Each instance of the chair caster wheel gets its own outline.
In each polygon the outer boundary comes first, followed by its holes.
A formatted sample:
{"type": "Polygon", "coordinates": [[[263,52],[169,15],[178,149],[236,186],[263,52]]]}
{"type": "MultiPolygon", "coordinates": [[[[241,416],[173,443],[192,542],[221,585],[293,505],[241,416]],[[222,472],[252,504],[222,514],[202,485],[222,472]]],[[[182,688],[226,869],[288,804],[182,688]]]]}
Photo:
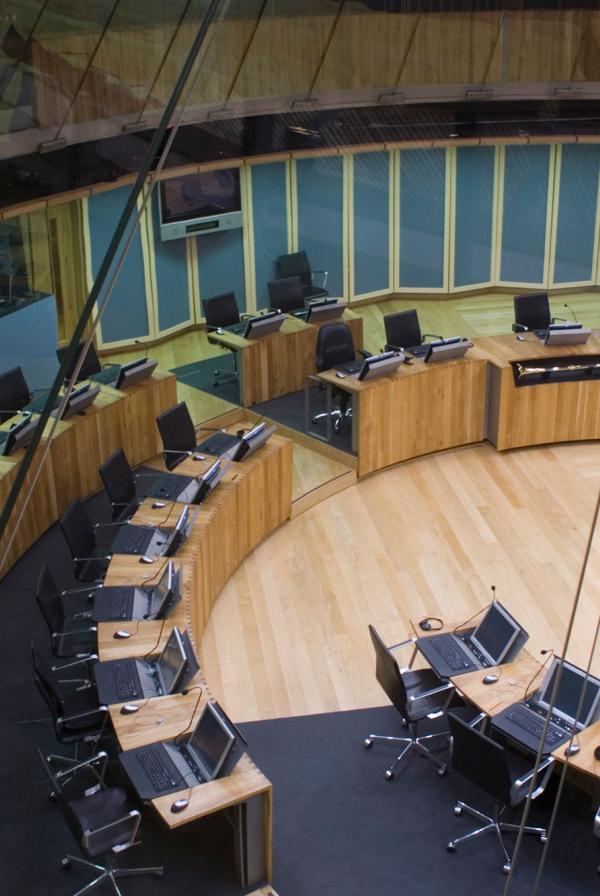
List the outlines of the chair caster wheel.
{"type": "Polygon", "coordinates": [[[448,766],[444,765],[439,768],[437,772],[438,776],[442,777],[446,776],[447,772],[447,767],[448,766]]]}
{"type": "Polygon", "coordinates": [[[370,738],[365,738],[363,745],[366,749],[370,748],[372,746],[372,742],[370,738]]]}
{"type": "Polygon", "coordinates": [[[449,842],[446,847],[446,851],[449,853],[454,853],[456,852],[456,848],[452,842],[449,842]]]}
{"type": "Polygon", "coordinates": [[[56,794],[54,791],[50,791],[48,795],[48,799],[52,802],[56,802],[57,796],[56,798],[56,794]]]}
{"type": "Polygon", "coordinates": [[[71,861],[68,857],[64,857],[61,861],[61,868],[66,871],[71,869],[72,865],[71,861]]]}
{"type": "Polygon", "coordinates": [[[541,834],[540,835],[540,842],[545,843],[547,842],[547,834],[545,833],[541,834]]]}
{"type": "Polygon", "coordinates": [[[454,814],[457,816],[461,816],[462,814],[462,808],[458,805],[454,807],[454,814]]]}
{"type": "Polygon", "coordinates": [[[394,772],[390,770],[386,770],[385,775],[386,779],[390,781],[394,779],[394,772]]]}
{"type": "Polygon", "coordinates": [[[161,870],[158,870],[153,873],[153,877],[157,878],[161,878],[164,877],[164,869],[159,869],[161,870]]]}
{"type": "Polygon", "coordinates": [[[507,864],[504,864],[502,869],[504,874],[508,875],[510,873],[511,867],[510,863],[505,863],[507,864]]]}

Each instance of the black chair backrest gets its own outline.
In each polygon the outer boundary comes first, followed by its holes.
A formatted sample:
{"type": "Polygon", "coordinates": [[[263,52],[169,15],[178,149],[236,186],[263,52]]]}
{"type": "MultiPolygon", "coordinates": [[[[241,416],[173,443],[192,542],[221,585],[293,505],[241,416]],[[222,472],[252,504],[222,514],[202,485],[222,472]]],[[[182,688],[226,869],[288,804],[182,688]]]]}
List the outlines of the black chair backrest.
{"type": "Polygon", "coordinates": [[[356,355],[352,333],[348,326],[342,322],[324,324],[319,330],[316,351],[316,367],[317,371],[327,370],[341,364],[352,362],[356,355]]]}
{"type": "Polygon", "coordinates": [[[386,344],[390,346],[405,348],[420,345],[422,341],[422,336],[417,311],[415,308],[404,311],[384,316],[384,323],[386,338],[386,344]]]}
{"type": "Polygon", "coordinates": [[[37,583],[35,596],[39,607],[48,627],[50,634],[58,632],[62,632],[65,626],[65,617],[63,605],[60,595],[60,592],[50,571],[44,562],[40,569],[37,583]]]}
{"type": "Polygon", "coordinates": [[[193,451],[196,446],[196,435],[193,423],[185,402],[181,402],[160,414],[156,419],[157,424],[162,440],[165,453],[164,459],[168,469],[172,469],[186,457],[185,452],[193,451]]]}
{"type": "Polygon", "coordinates": [[[392,653],[388,649],[373,626],[369,624],[369,631],[376,657],[376,679],[388,697],[391,702],[402,716],[406,714],[407,693],[400,669],[397,662],[392,653]]]}
{"type": "Polygon", "coordinates": [[[112,516],[114,520],[128,515],[128,505],[135,505],[136,497],[135,478],[123,449],[118,449],[106,459],[99,469],[100,476],[102,480],[110,502],[115,505],[112,509],[112,516]]]}
{"type": "Polygon", "coordinates": [[[278,265],[281,278],[299,277],[303,287],[310,287],[312,282],[311,272],[311,268],[305,251],[300,251],[284,255],[278,257],[278,265]]]}
{"type": "Polygon", "coordinates": [[[273,280],[268,282],[269,304],[271,308],[280,310],[285,313],[289,313],[304,308],[304,292],[300,278],[296,276],[273,280]]]}
{"type": "MultiPolygon", "coordinates": [[[[83,361],[77,378],[77,382],[87,379],[101,371],[101,364],[93,344],[90,344],[88,351],[83,361]]],[[[73,360],[65,373],[65,380],[70,380],[76,365],[83,350],[85,345],[85,341],[80,341],[73,360]]],[[[67,351],[67,347],[57,348],[56,352],[59,362],[61,364],[67,351]]]]}
{"type": "MultiPolygon", "coordinates": [[[[75,498],[67,508],[59,520],[59,524],[73,558],[80,557],[91,557],[96,547],[96,541],[93,526],[81,502],[75,498]]],[[[85,565],[84,561],[79,563],[75,561],[75,575],[79,575],[85,565]]]]}
{"type": "Polygon", "coordinates": [[[238,324],[240,319],[239,310],[234,292],[229,293],[221,294],[208,298],[202,300],[202,306],[207,328],[212,329],[238,324]]]}
{"type": "Polygon", "coordinates": [[[514,296],[514,311],[515,323],[525,327],[530,330],[538,330],[547,329],[550,324],[551,319],[548,296],[547,292],[542,292],[533,294],[514,296]]]}
{"type": "Polygon", "coordinates": [[[452,767],[504,805],[510,805],[512,780],[505,748],[478,730],[470,727],[461,719],[449,712],[448,719],[452,740],[452,767]]]}
{"type": "Polygon", "coordinates": [[[31,397],[28,386],[21,368],[22,367],[18,366],[0,374],[0,423],[1,423],[13,416],[15,411],[18,411],[29,403],[31,397]]]}
{"type": "Polygon", "coordinates": [[[63,709],[59,691],[52,672],[50,658],[45,649],[38,641],[31,641],[31,658],[34,681],[42,698],[48,707],[54,720],[61,717],[63,709]]]}

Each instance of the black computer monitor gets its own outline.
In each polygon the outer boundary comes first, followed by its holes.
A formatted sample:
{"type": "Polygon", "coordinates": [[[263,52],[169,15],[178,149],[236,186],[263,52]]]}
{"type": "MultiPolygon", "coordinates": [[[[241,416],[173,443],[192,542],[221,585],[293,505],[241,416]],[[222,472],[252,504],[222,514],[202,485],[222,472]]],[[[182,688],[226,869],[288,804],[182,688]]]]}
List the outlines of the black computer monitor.
{"type": "Polygon", "coordinates": [[[163,649],[156,662],[156,670],[160,683],[163,696],[173,693],[178,686],[186,664],[186,655],[181,635],[178,629],[174,626],[163,649]]]}
{"type": "Polygon", "coordinates": [[[358,380],[367,380],[394,373],[403,362],[405,357],[403,352],[387,352],[380,354],[366,357],[363,362],[357,377],[358,380]]]}
{"type": "Polygon", "coordinates": [[[266,443],[270,437],[276,430],[276,425],[267,426],[263,421],[254,427],[242,437],[240,442],[236,447],[234,452],[230,458],[234,461],[239,462],[250,456],[266,443]]]}
{"type": "Polygon", "coordinates": [[[23,373],[21,367],[17,366],[6,371],[0,375],[0,423],[9,419],[29,403],[31,397],[28,386],[23,373]]]}
{"type": "Polygon", "coordinates": [[[217,704],[207,703],[202,712],[195,729],[187,744],[187,748],[194,756],[199,765],[206,780],[213,780],[224,772],[227,764],[227,772],[231,771],[233,766],[227,761],[236,741],[239,732],[230,722],[217,704]]]}
{"type": "Polygon", "coordinates": [[[171,531],[165,544],[163,552],[163,556],[174,556],[177,552],[180,546],[184,543],[187,538],[189,533],[190,511],[189,506],[185,506],[181,512],[174,527],[171,531]]]}
{"type": "Polygon", "coordinates": [[[4,439],[0,444],[0,455],[9,457],[11,453],[21,447],[25,447],[31,439],[35,430],[39,418],[32,419],[30,415],[27,415],[8,430],[4,439]]]}
{"type": "MultiPolygon", "coordinates": [[[[100,391],[100,387],[96,386],[92,389],[89,383],[85,384],[71,390],[66,403],[62,411],[60,419],[67,419],[77,414],[82,414],[86,409],[92,405],[100,391]]],[[[59,411],[54,411],[53,416],[57,415],[59,411]]]]}
{"type": "Polygon", "coordinates": [[[498,665],[503,662],[521,631],[521,627],[498,601],[493,601],[482,620],[470,637],[470,642],[480,650],[491,666],[498,665]]]}
{"type": "Polygon", "coordinates": [[[125,389],[151,376],[158,364],[157,360],[144,357],[127,363],[121,366],[114,385],[114,389],[125,389]]]}
{"type": "Polygon", "coordinates": [[[273,311],[262,315],[258,315],[247,320],[246,326],[243,334],[243,338],[248,339],[259,338],[279,330],[287,316],[277,311],[273,311]]]}
{"type": "Polygon", "coordinates": [[[228,461],[224,463],[219,457],[206,471],[203,475],[198,478],[199,489],[194,501],[195,504],[199,504],[206,498],[209,493],[213,491],[221,480],[229,465],[228,461]]]}
{"type": "MultiPolygon", "coordinates": [[[[101,364],[93,344],[90,344],[78,374],[77,382],[84,380],[89,379],[101,371],[101,364]]],[[[80,341],[73,359],[65,372],[64,377],[65,381],[70,381],[80,356],[85,346],[85,341],[80,341]]],[[[62,347],[55,350],[60,364],[62,363],[67,351],[67,347],[62,347]]]]}
{"type": "Polygon", "coordinates": [[[600,707],[600,681],[592,675],[587,675],[583,670],[568,662],[555,657],[541,687],[538,699],[538,703],[546,712],[552,705],[553,694],[561,663],[563,667],[554,704],[552,708],[552,712],[568,722],[576,723],[579,729],[583,729],[596,720],[600,707]],[[581,701],[581,709],[578,708],[581,701]]]}

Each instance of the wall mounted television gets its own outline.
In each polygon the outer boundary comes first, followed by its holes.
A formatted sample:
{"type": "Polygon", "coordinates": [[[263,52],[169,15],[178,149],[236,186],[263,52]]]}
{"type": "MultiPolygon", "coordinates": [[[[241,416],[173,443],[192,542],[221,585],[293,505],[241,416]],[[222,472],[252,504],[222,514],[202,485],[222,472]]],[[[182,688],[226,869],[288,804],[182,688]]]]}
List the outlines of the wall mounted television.
{"type": "Polygon", "coordinates": [[[159,191],[160,236],[162,241],[201,235],[242,227],[241,195],[240,188],[240,168],[228,168],[202,172],[160,181],[159,191]]]}

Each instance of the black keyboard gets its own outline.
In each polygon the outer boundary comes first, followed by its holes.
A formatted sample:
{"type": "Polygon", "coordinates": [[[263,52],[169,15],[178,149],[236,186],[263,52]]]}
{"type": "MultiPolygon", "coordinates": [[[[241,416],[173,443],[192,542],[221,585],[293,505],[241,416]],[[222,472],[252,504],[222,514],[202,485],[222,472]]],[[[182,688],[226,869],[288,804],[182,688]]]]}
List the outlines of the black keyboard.
{"type": "Polygon", "coordinates": [[[357,373],[361,370],[362,366],[362,360],[358,361],[355,361],[344,364],[336,365],[336,370],[349,374],[357,373]]]}
{"type": "Polygon", "coordinates": [[[174,500],[194,481],[192,477],[176,474],[162,474],[151,484],[150,493],[152,497],[159,497],[168,500],[174,500]]]}
{"type": "Polygon", "coordinates": [[[407,349],[413,356],[418,357],[424,356],[428,352],[429,348],[429,344],[419,344],[421,345],[412,346],[407,349]]]}
{"type": "Polygon", "coordinates": [[[157,792],[166,791],[170,790],[179,784],[179,780],[174,777],[171,770],[164,760],[164,755],[162,749],[154,747],[149,747],[144,749],[139,750],[137,754],[141,765],[148,776],[153,786],[157,792]]]}
{"type": "Polygon", "coordinates": [[[239,335],[244,333],[247,325],[246,322],[241,322],[241,323],[222,328],[227,332],[239,335]]]}
{"type": "Polygon", "coordinates": [[[433,636],[428,640],[434,648],[445,661],[451,670],[456,671],[467,669],[472,667],[473,663],[469,661],[463,652],[455,644],[452,639],[444,635],[440,636],[433,636]]]}
{"type": "Polygon", "coordinates": [[[238,436],[219,431],[197,446],[197,450],[216,456],[220,456],[224,452],[230,449],[239,443],[240,439],[238,436]]]}
{"type": "Polygon", "coordinates": [[[118,696],[120,700],[126,700],[141,696],[136,665],[134,660],[129,661],[125,660],[116,663],[113,667],[113,676],[115,688],[118,696]]]}
{"type": "Polygon", "coordinates": [[[133,524],[131,525],[122,526],[112,547],[112,551],[116,553],[120,553],[143,554],[152,539],[154,533],[154,529],[140,526],[133,524]]]}
{"type": "Polygon", "coordinates": [[[115,587],[111,592],[110,615],[112,619],[130,619],[132,600],[132,591],[131,587],[122,587],[124,588],[115,587]]]}
{"type": "MultiPolygon", "coordinates": [[[[512,709],[507,711],[506,718],[514,724],[518,728],[527,732],[537,739],[541,739],[544,727],[544,722],[534,717],[529,713],[520,709],[512,709]]],[[[568,734],[563,734],[549,728],[546,734],[544,743],[551,747],[560,744],[568,734]]]]}
{"type": "Polygon", "coordinates": [[[114,364],[108,366],[93,374],[90,378],[95,382],[107,385],[113,384],[117,379],[121,369],[121,365],[114,364]]]}

